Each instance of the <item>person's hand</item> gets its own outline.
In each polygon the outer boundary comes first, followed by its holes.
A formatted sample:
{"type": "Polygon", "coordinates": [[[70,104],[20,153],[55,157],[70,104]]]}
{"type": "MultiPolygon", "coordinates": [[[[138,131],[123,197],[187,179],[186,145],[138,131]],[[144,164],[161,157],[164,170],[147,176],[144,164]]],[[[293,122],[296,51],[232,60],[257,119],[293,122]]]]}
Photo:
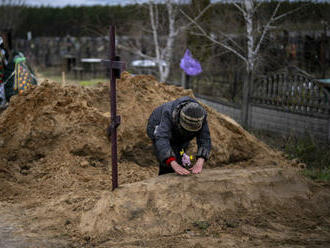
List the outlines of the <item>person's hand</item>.
{"type": "Polygon", "coordinates": [[[174,171],[179,175],[188,175],[191,173],[186,169],[184,168],[179,164],[175,161],[172,161],[170,164],[174,171]]]}
{"type": "Polygon", "coordinates": [[[197,174],[201,173],[205,159],[203,158],[198,158],[194,166],[190,169],[193,174],[197,174]]]}

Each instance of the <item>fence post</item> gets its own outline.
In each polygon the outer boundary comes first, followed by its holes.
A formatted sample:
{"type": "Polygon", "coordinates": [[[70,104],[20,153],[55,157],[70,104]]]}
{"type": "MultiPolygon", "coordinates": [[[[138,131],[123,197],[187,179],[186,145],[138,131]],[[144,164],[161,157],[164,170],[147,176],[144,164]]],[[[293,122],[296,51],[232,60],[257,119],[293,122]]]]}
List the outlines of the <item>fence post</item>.
{"type": "Polygon", "coordinates": [[[330,142],[330,118],[329,116],[328,123],[328,139],[327,140],[329,144],[330,142]]]}
{"type": "Polygon", "coordinates": [[[187,89],[191,88],[190,81],[190,76],[188,75],[183,71],[182,72],[182,87],[185,89],[187,89]]]}

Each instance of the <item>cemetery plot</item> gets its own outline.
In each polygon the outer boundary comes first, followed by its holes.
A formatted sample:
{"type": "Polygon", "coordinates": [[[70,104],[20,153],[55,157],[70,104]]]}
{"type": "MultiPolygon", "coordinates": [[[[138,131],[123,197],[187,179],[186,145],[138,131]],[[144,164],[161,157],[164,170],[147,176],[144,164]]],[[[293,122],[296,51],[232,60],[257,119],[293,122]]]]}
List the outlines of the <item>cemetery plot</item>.
{"type": "MultiPolygon", "coordinates": [[[[253,247],[257,245],[268,247],[300,246],[321,247],[329,243],[330,217],[329,207],[330,197],[329,187],[311,182],[299,175],[299,167],[304,165],[285,159],[281,153],[273,150],[240,127],[235,121],[206,106],[213,145],[212,155],[201,175],[181,178],[175,175],[157,176],[158,168],[150,142],[145,132],[147,119],[153,109],[162,103],[186,95],[193,96],[192,91],[158,82],[151,76],[133,76],[125,72],[117,82],[117,108],[122,120],[118,130],[118,170],[119,188],[112,192],[111,177],[111,151],[106,131],[109,124],[109,87],[107,82],[89,88],[73,85],[63,85],[46,81],[25,91],[21,96],[13,96],[10,105],[0,116],[0,196],[2,211],[18,229],[13,232],[31,240],[42,237],[42,242],[50,247],[135,247],[253,247]]],[[[190,149],[189,154],[196,152],[190,149]]]]}

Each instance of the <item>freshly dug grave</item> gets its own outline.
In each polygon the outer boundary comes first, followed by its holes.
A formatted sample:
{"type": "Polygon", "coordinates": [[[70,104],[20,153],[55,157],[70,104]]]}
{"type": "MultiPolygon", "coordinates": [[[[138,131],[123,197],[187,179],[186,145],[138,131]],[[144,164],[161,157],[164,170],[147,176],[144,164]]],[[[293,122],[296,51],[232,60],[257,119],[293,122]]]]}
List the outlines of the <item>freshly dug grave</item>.
{"type": "Polygon", "coordinates": [[[283,247],[283,244],[291,245],[302,245],[310,247],[326,247],[330,240],[330,212],[329,208],[330,198],[329,190],[324,191],[307,183],[303,177],[297,175],[296,170],[280,167],[252,167],[246,168],[205,170],[203,174],[185,178],[168,175],[122,186],[114,192],[105,192],[92,210],[83,213],[80,224],[80,229],[83,235],[94,242],[91,244],[103,247],[253,247],[260,245],[264,247],[283,247]]]}
{"type": "MultiPolygon", "coordinates": [[[[19,225],[23,225],[22,234],[38,233],[38,237],[55,238],[65,240],[69,243],[95,247],[114,238],[122,237],[122,243],[131,236],[140,240],[144,235],[148,241],[169,234],[175,241],[174,233],[153,229],[136,228],[134,218],[122,213],[117,209],[125,208],[134,212],[130,207],[138,199],[143,202],[147,200],[147,205],[142,204],[137,211],[138,221],[155,223],[158,216],[156,210],[165,203],[160,196],[166,194],[169,201],[176,199],[184,203],[175,216],[164,223],[181,234],[185,231],[178,226],[187,226],[193,219],[191,213],[183,211],[186,207],[196,208],[194,194],[207,196],[202,202],[207,202],[214,197],[220,197],[214,209],[199,209],[204,213],[197,216],[197,222],[201,217],[211,223],[213,218],[223,210],[228,209],[227,201],[221,199],[222,191],[206,193],[205,188],[217,188],[219,181],[211,179],[213,174],[221,176],[222,170],[231,170],[227,179],[221,178],[234,188],[228,188],[228,192],[238,191],[236,181],[243,177],[250,177],[251,170],[256,170],[261,182],[250,181],[254,190],[264,187],[278,197],[286,190],[282,187],[271,188],[276,180],[276,176],[268,176],[268,167],[276,167],[279,173],[287,174],[292,164],[278,152],[272,150],[247,132],[231,119],[206,106],[213,147],[212,154],[202,175],[184,178],[173,175],[157,177],[157,163],[153,153],[151,143],[146,135],[146,122],[153,109],[163,103],[185,95],[193,96],[191,91],[177,87],[159,83],[152,76],[134,76],[123,72],[122,79],[117,82],[117,106],[121,121],[118,131],[119,184],[126,185],[113,193],[103,193],[111,191],[111,152],[106,130],[109,124],[109,89],[106,83],[92,88],[45,82],[26,91],[23,96],[12,97],[10,107],[0,115],[0,195],[3,209],[16,209],[15,213],[6,213],[19,217],[19,225]],[[185,191],[188,198],[182,199],[182,183],[187,181],[188,186],[185,191]],[[115,211],[118,216],[114,219],[111,211],[115,211]],[[129,204],[124,203],[128,199],[135,199],[129,204]],[[109,222],[108,226],[98,220],[109,222]],[[156,199],[148,195],[159,195],[156,199]],[[122,222],[128,224],[117,227],[122,222]],[[195,182],[200,186],[192,187],[195,182]],[[127,227],[134,230],[128,232],[127,227]],[[178,221],[180,215],[183,221],[178,221]],[[160,182],[164,187],[159,187],[160,182]]],[[[306,195],[313,194],[313,184],[306,182],[296,183],[294,171],[290,179],[282,175],[281,180],[294,188],[303,186],[301,192],[292,191],[289,199],[297,197],[306,200],[306,195]]],[[[237,208],[253,208],[257,205],[265,206],[270,202],[264,201],[261,196],[255,198],[255,205],[244,206],[239,204],[244,194],[237,195],[229,192],[227,198],[236,203],[231,206],[233,212],[237,208]]],[[[319,212],[316,207],[319,199],[330,199],[321,195],[311,205],[310,211],[319,212]]],[[[165,208],[165,212],[159,213],[161,219],[172,210],[165,208]]],[[[193,144],[189,153],[193,154],[196,149],[193,144]]],[[[323,195],[328,197],[327,189],[323,195]]],[[[245,188],[244,183],[239,187],[245,188]]],[[[170,245],[167,241],[163,245],[170,245]]]]}

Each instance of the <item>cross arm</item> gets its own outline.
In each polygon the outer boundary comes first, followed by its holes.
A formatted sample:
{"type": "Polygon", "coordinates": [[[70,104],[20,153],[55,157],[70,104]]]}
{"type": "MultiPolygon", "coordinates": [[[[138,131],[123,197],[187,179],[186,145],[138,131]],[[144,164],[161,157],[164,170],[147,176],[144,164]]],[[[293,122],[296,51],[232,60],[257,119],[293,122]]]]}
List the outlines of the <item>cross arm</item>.
{"type": "Polygon", "coordinates": [[[107,68],[107,70],[112,71],[112,69],[115,73],[115,77],[117,78],[120,78],[120,73],[126,69],[126,63],[121,61],[120,60],[118,56],[116,56],[115,60],[102,60],[102,62],[107,68]]]}

